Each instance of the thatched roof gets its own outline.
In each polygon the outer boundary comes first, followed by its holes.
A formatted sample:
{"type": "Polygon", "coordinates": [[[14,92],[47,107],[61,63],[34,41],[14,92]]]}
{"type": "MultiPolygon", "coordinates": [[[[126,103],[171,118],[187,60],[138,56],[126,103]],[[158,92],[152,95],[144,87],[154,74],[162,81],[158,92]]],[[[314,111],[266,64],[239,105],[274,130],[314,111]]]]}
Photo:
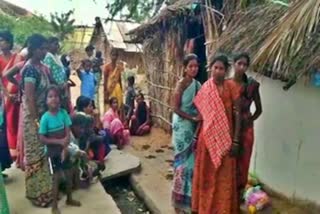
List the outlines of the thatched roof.
{"type": "Polygon", "coordinates": [[[17,17],[24,16],[32,16],[33,14],[29,11],[16,5],[15,5],[4,0],[0,0],[0,13],[8,15],[17,17]]]}
{"type": "Polygon", "coordinates": [[[286,11],[286,9],[280,6],[272,6],[269,5],[265,6],[255,7],[245,11],[239,11],[233,16],[234,18],[219,38],[217,39],[216,50],[213,54],[216,52],[232,53],[241,51],[245,51],[253,55],[256,53],[263,42],[273,29],[274,27],[279,21],[286,11]]]}
{"type": "Polygon", "coordinates": [[[140,41],[140,42],[147,37],[151,35],[161,27],[164,27],[165,25],[170,23],[173,19],[184,18],[184,19],[191,15],[192,9],[192,4],[198,2],[198,0],[180,0],[175,3],[171,5],[167,6],[161,10],[159,14],[152,18],[148,21],[137,28],[128,32],[129,35],[131,35],[131,39],[136,41],[140,41]]]}
{"type": "Polygon", "coordinates": [[[242,11],[235,14],[236,19],[233,19],[223,34],[217,39],[216,48],[211,54],[213,55],[218,52],[233,53],[243,51],[249,52],[253,59],[253,67],[255,71],[262,73],[266,72],[276,78],[293,81],[305,74],[309,74],[313,72],[314,68],[320,68],[320,43],[319,39],[320,33],[320,25],[318,24],[313,27],[294,23],[296,17],[304,17],[309,14],[298,14],[299,11],[308,11],[298,9],[298,5],[294,5],[288,8],[277,5],[264,5],[266,6],[252,8],[244,12],[242,11]],[[311,29],[309,34],[305,31],[305,34],[300,36],[297,32],[299,27],[311,29]],[[295,15],[290,21],[287,17],[292,17],[295,15]],[[293,36],[299,35],[299,39],[293,36]],[[287,26],[285,30],[283,26],[287,26]]]}

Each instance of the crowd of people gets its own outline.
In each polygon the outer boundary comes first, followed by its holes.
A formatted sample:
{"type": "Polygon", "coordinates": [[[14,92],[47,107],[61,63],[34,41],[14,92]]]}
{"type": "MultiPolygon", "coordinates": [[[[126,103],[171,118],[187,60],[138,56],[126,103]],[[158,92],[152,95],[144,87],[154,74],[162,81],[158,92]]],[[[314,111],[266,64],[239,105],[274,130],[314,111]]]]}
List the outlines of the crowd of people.
{"type": "Polygon", "coordinates": [[[199,68],[198,57],[193,54],[187,55],[184,60],[184,76],[177,84],[174,95],[173,131],[172,141],[174,146],[174,172],[172,201],[177,213],[193,213],[206,214],[221,213],[236,214],[240,213],[241,194],[246,187],[254,139],[253,123],[262,114],[262,108],[259,90],[259,83],[251,77],[247,76],[246,72],[250,64],[250,58],[248,54],[242,53],[234,57],[233,64],[234,75],[231,79],[226,78],[230,65],[228,57],[224,55],[217,56],[209,62],[209,73],[211,77],[202,85],[195,79],[199,68]],[[254,102],[256,111],[252,114],[250,108],[254,102]]]}
{"type": "Polygon", "coordinates": [[[8,31],[1,31],[0,36],[0,72],[1,76],[0,117],[0,163],[2,176],[7,177],[3,172],[15,162],[16,166],[25,172],[26,197],[36,206],[43,207],[52,206],[52,214],[60,213],[58,206],[59,194],[62,190],[67,194],[66,204],[72,206],[81,206],[80,202],[73,199],[72,192],[76,188],[87,187],[105,168],[105,159],[111,150],[110,144],[115,144],[119,150],[130,142],[130,135],[137,135],[141,136],[150,132],[150,113],[143,94],[135,90],[135,79],[132,75],[128,78],[127,94],[123,95],[124,88],[121,84],[121,75],[124,70],[124,62],[120,61],[117,50],[110,53],[111,62],[104,65],[104,57],[100,51],[96,51],[94,46],[90,45],[85,49],[87,56],[81,62],[76,72],[81,82],[81,96],[77,98],[74,106],[71,101],[71,87],[77,86],[71,79],[70,57],[66,54],[59,55],[60,48],[59,39],[55,37],[46,38],[42,35],[36,34],[29,37],[21,51],[14,51],[14,35],[8,31]],[[100,114],[99,107],[99,87],[103,78],[105,109],[100,114]]]}

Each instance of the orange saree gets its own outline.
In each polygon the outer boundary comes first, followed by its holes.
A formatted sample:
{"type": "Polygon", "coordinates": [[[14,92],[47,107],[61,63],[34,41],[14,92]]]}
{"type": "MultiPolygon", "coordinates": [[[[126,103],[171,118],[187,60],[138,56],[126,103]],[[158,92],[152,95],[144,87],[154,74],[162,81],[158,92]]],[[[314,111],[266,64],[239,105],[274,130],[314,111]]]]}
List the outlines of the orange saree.
{"type": "Polygon", "coordinates": [[[259,90],[260,84],[250,76],[246,84],[242,85],[233,80],[234,87],[241,96],[241,115],[243,122],[241,133],[241,141],[243,145],[243,154],[238,158],[239,176],[239,188],[244,189],[247,184],[251,158],[254,144],[254,126],[253,122],[251,123],[246,122],[252,115],[250,109],[251,106],[254,101],[254,97],[255,93],[259,90]]]}
{"type": "Polygon", "coordinates": [[[204,119],[197,143],[196,156],[196,161],[194,170],[192,200],[192,211],[199,214],[237,214],[240,212],[239,197],[237,189],[237,183],[236,176],[237,172],[236,159],[229,155],[232,143],[231,133],[233,133],[233,101],[239,98],[228,81],[224,82],[222,94],[219,96],[218,90],[212,79],[205,83],[195,99],[195,104],[202,115],[204,119]],[[209,101],[210,105],[207,104],[209,101]]]}

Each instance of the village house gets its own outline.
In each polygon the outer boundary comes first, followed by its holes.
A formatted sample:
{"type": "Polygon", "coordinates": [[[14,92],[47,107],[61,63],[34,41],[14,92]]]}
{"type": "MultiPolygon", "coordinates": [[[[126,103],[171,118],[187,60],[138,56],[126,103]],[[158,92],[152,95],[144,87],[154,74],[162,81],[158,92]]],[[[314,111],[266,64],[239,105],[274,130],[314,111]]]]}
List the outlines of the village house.
{"type": "Polygon", "coordinates": [[[311,29],[308,36],[302,36],[298,28],[304,25],[290,25],[288,20],[298,20],[298,13],[305,4],[302,0],[289,9],[282,5],[264,5],[243,10],[237,10],[232,7],[224,7],[224,21],[217,11],[212,9],[213,1],[202,1],[182,0],[163,9],[159,14],[143,25],[130,32],[133,41],[143,42],[143,55],[145,63],[153,121],[161,127],[169,131],[172,113],[171,104],[171,98],[176,82],[182,75],[182,58],[185,53],[193,52],[199,55],[201,65],[198,80],[203,82],[206,78],[206,60],[219,53],[225,53],[232,57],[233,52],[248,51],[252,57],[253,61],[249,75],[254,76],[261,84],[261,94],[263,106],[263,116],[256,122],[255,131],[255,151],[251,161],[252,165],[251,169],[266,185],[289,198],[308,200],[313,202],[320,203],[320,190],[317,183],[320,178],[320,159],[316,152],[320,149],[318,125],[320,118],[316,107],[320,105],[319,90],[312,81],[319,66],[319,57],[318,24],[304,28],[311,29]]]}
{"type": "Polygon", "coordinates": [[[94,31],[92,35],[90,44],[96,47],[96,49],[101,51],[105,57],[106,61],[110,61],[110,58],[109,58],[111,50],[117,50],[119,54],[119,59],[127,63],[128,68],[132,68],[143,69],[142,54],[142,46],[138,43],[131,43],[130,38],[127,33],[131,30],[139,26],[139,24],[137,23],[121,21],[113,20],[102,21],[97,17],[94,31]]]}

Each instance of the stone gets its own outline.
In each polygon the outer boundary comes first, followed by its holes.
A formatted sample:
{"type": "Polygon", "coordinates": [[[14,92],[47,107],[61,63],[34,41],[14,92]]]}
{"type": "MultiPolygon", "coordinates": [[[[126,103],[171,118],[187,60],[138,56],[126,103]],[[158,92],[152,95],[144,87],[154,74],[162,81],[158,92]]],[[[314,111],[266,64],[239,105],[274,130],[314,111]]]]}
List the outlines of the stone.
{"type": "Polygon", "coordinates": [[[106,167],[106,168],[102,173],[101,179],[104,181],[123,176],[128,175],[139,170],[141,164],[139,158],[136,157],[128,153],[119,150],[113,149],[108,156],[105,163],[106,167]]]}

